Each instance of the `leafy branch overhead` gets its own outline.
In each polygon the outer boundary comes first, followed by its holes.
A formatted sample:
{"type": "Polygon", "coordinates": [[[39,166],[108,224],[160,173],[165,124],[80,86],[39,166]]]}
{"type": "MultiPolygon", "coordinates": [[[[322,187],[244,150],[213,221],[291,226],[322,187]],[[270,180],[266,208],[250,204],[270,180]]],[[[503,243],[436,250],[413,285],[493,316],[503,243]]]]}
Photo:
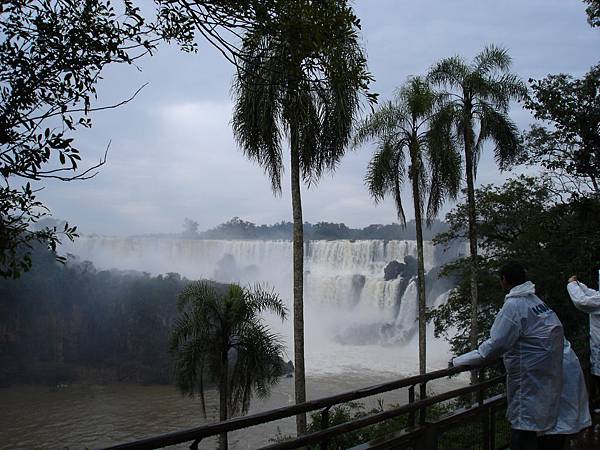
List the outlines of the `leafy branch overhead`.
{"type": "Polygon", "coordinates": [[[67,225],[64,230],[47,229],[35,231],[32,225],[49,212],[29,184],[20,188],[11,186],[13,181],[55,179],[63,181],[83,180],[94,176],[97,169],[106,162],[106,152],[98,163],[77,173],[81,159],[80,152],[74,143],[73,133],[78,129],[91,127],[90,111],[118,107],[134,98],[138,91],[131,97],[115,105],[93,107],[97,94],[96,87],[105,66],[115,63],[133,65],[137,59],[153,50],[158,37],[150,38],[153,32],[130,0],[124,0],[119,10],[106,0],[68,0],[24,2],[14,0],[2,2],[0,9],[0,56],[0,179],[3,183],[0,192],[0,276],[17,276],[32,265],[29,252],[33,243],[42,242],[54,251],[58,242],[58,233],[71,239],[76,236],[75,228],[67,225]]]}
{"type": "MultiPolygon", "coordinates": [[[[288,51],[302,56],[301,66],[308,82],[314,83],[315,91],[323,88],[322,84],[327,83],[329,74],[335,72],[338,76],[353,79],[360,79],[360,86],[370,103],[375,103],[377,95],[367,90],[373,78],[366,70],[366,61],[361,52],[359,61],[355,60],[357,53],[353,51],[351,43],[358,43],[358,32],[361,28],[360,21],[347,0],[316,2],[309,0],[157,0],[159,11],[158,27],[163,38],[178,42],[184,50],[193,51],[197,48],[196,38],[200,37],[208,42],[236,67],[238,78],[253,78],[257,76],[256,70],[248,70],[249,66],[257,63],[256,56],[252,51],[265,39],[275,38],[288,51]],[[347,42],[350,46],[331,46],[332,42],[347,42]],[[347,72],[351,64],[359,73],[347,72]],[[346,56],[350,61],[343,61],[346,56]]],[[[261,56],[263,67],[282,76],[286,71],[285,65],[294,61],[262,52],[261,56]],[[277,61],[268,61],[272,57],[276,57],[277,61]]],[[[262,82],[269,84],[277,81],[271,76],[264,76],[262,82]]]]}
{"type": "Polygon", "coordinates": [[[593,27],[600,27],[600,0],[583,0],[587,5],[586,12],[588,16],[588,23],[593,27]]]}

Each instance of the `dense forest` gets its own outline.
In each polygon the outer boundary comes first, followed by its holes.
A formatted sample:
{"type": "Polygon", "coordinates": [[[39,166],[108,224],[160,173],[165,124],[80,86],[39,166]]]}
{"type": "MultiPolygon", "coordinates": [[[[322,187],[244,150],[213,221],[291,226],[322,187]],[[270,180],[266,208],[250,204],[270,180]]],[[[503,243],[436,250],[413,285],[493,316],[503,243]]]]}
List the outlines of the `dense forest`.
{"type": "Polygon", "coordinates": [[[39,248],[33,254],[35,269],[14,280],[6,280],[0,283],[0,386],[16,383],[48,383],[54,385],[81,380],[97,382],[123,381],[141,383],[169,383],[171,379],[171,361],[168,352],[168,338],[176,312],[176,298],[188,281],[174,273],[154,277],[140,272],[97,271],[91,262],[80,262],[70,259],[65,265],[57,262],[54,255],[45,249],[39,248]]]}
{"type": "MultiPolygon", "coordinates": [[[[40,245],[32,253],[34,268],[17,279],[0,282],[0,387],[16,384],[46,384],[54,386],[75,382],[98,383],[126,382],[140,384],[173,384],[173,360],[169,350],[169,338],[178,316],[177,301],[181,293],[191,281],[174,272],[156,276],[136,271],[99,270],[89,261],[81,261],[69,254],[64,263],[57,261],[55,254],[40,245]]],[[[225,292],[229,286],[210,281],[205,281],[219,292],[225,292]]],[[[294,367],[282,361],[282,373],[287,373],[294,367]]]]}

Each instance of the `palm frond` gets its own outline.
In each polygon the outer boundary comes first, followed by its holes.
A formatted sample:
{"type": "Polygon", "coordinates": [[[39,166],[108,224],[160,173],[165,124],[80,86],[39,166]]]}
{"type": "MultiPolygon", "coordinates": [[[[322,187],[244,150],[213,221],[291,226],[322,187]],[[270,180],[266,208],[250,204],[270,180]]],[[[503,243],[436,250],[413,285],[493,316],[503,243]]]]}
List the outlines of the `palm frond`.
{"type": "Polygon", "coordinates": [[[453,89],[461,89],[464,80],[470,72],[469,67],[461,57],[455,56],[442,59],[431,68],[427,76],[428,81],[437,86],[447,86],[453,89]]]}
{"type": "Polygon", "coordinates": [[[501,72],[509,70],[512,63],[512,59],[506,49],[495,45],[487,45],[480,53],[476,55],[473,61],[473,72],[479,73],[485,76],[496,71],[501,71],[501,72]]]}
{"type": "Polygon", "coordinates": [[[382,201],[388,193],[393,193],[396,188],[396,184],[399,187],[403,184],[406,173],[404,148],[405,141],[397,142],[388,140],[383,140],[379,145],[368,165],[365,177],[365,184],[371,196],[376,203],[382,201]]]}
{"type": "Polygon", "coordinates": [[[390,140],[399,134],[406,133],[406,125],[410,119],[406,111],[389,101],[380,106],[376,111],[362,121],[357,127],[354,133],[353,144],[354,147],[358,146],[372,140],[386,139],[390,140]]]}
{"type": "Polygon", "coordinates": [[[495,145],[494,152],[495,159],[500,168],[503,170],[520,156],[523,150],[519,130],[515,123],[509,118],[507,114],[497,111],[488,105],[482,103],[481,107],[480,120],[481,127],[476,146],[477,154],[480,154],[483,144],[487,139],[492,140],[495,145]]]}
{"type": "Polygon", "coordinates": [[[516,74],[506,73],[498,77],[494,77],[474,76],[471,87],[475,97],[476,104],[480,101],[484,101],[499,111],[506,113],[508,112],[511,101],[521,101],[527,96],[527,87],[516,74]]]}
{"type": "MultiPolygon", "coordinates": [[[[271,180],[273,190],[277,193],[281,192],[282,156],[281,141],[285,133],[289,139],[292,128],[296,137],[303,180],[309,185],[315,183],[326,170],[334,170],[343,156],[348,145],[356,115],[360,108],[361,95],[373,98],[368,92],[368,85],[372,78],[366,67],[366,60],[355,29],[345,27],[343,32],[339,29],[339,22],[327,21],[322,25],[335,35],[335,45],[318,44],[318,40],[304,46],[297,46],[295,39],[299,24],[308,19],[302,15],[309,11],[305,8],[298,14],[292,13],[280,27],[266,30],[262,29],[249,33],[244,37],[241,52],[242,65],[235,78],[232,90],[235,101],[234,115],[232,125],[237,142],[247,157],[256,162],[263,168],[271,180]]],[[[290,11],[294,9],[295,2],[290,2],[290,11]]],[[[315,4],[315,8],[329,6],[315,4]]],[[[344,12],[338,8],[337,13],[344,12]]]]}
{"type": "Polygon", "coordinates": [[[247,46],[241,70],[244,75],[235,78],[232,88],[232,93],[235,99],[232,123],[234,137],[246,156],[260,165],[265,171],[271,181],[273,191],[278,194],[281,190],[281,176],[283,169],[283,161],[281,143],[281,104],[280,93],[277,88],[279,72],[275,64],[278,58],[268,46],[267,40],[257,40],[254,47],[247,46]]]}
{"type": "Polygon", "coordinates": [[[401,88],[397,90],[396,97],[396,102],[401,108],[405,110],[405,116],[409,116],[405,121],[409,123],[416,119],[425,120],[431,115],[438,98],[437,94],[433,91],[428,80],[422,77],[409,77],[405,84],[401,88]]]}
{"type": "Polygon", "coordinates": [[[229,406],[233,414],[246,413],[254,391],[261,399],[269,395],[271,387],[277,383],[281,374],[281,357],[284,349],[283,342],[280,336],[270,331],[268,327],[258,320],[244,322],[236,329],[237,339],[236,344],[237,358],[230,380],[230,390],[231,394],[229,406]]]}
{"type": "Polygon", "coordinates": [[[255,314],[260,314],[264,312],[269,312],[273,313],[283,321],[287,319],[289,311],[283,301],[273,288],[269,288],[263,284],[256,284],[250,289],[246,289],[246,302],[250,305],[248,309],[252,310],[255,314]]]}
{"type": "MultiPolygon", "coordinates": [[[[429,225],[435,220],[445,200],[450,199],[455,201],[460,191],[462,167],[462,158],[458,142],[455,135],[450,128],[443,132],[443,124],[438,124],[438,128],[432,128],[428,136],[429,141],[428,148],[428,156],[430,171],[430,181],[431,179],[427,209],[427,221],[429,225]]],[[[449,122],[446,126],[450,126],[449,122]]]]}

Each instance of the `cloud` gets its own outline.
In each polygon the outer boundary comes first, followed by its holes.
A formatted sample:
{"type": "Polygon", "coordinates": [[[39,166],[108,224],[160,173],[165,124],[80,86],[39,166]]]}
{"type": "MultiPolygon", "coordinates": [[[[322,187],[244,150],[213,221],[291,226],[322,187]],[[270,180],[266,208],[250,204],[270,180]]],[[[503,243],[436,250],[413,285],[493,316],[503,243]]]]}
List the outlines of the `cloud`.
{"type": "MultiPolygon", "coordinates": [[[[201,43],[199,54],[184,54],[174,47],[162,47],[156,56],[142,61],[142,72],[123,66],[107,70],[99,92],[103,105],[124,98],[146,81],[151,82],[134,101],[122,108],[95,115],[93,129],[78,133],[77,140],[86,162],[92,163],[99,159],[110,139],[112,144],[108,163],[95,179],[79,183],[48,183],[40,196],[53,208],[55,215],[80,225],[83,231],[113,234],[132,234],[165,231],[179,231],[184,217],[195,218],[204,229],[237,215],[260,224],[291,219],[288,171],[284,174],[282,196],[273,197],[269,181],[260,167],[246,159],[235,143],[230,126],[232,103],[229,90],[234,70],[214,49],[201,43]]],[[[506,0],[502,1],[478,0],[400,2],[396,0],[362,0],[356,2],[356,10],[361,20],[370,69],[377,79],[373,89],[385,100],[410,75],[424,73],[439,58],[460,53],[470,60],[485,44],[498,43],[507,47],[514,59],[514,68],[524,79],[560,72],[582,74],[598,60],[598,33],[586,25],[583,3],[560,0],[506,0]]],[[[395,220],[395,210],[391,199],[375,206],[364,187],[363,176],[373,149],[367,147],[347,154],[333,177],[327,174],[317,186],[303,190],[304,219],[314,222],[325,220],[359,226],[395,220]]],[[[481,160],[478,183],[502,182],[508,174],[499,173],[489,152],[481,160]]],[[[521,128],[526,128],[532,118],[516,104],[512,114],[521,128]]],[[[408,218],[412,216],[412,201],[408,188],[403,197],[408,218]]]]}

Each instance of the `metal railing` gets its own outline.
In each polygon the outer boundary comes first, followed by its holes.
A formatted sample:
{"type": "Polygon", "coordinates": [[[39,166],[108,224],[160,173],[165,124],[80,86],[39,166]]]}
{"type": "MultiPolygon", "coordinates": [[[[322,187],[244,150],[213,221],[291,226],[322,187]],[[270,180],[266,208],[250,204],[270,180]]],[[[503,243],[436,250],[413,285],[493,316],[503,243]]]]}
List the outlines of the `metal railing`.
{"type": "Polygon", "coordinates": [[[407,426],[405,430],[398,430],[397,434],[359,446],[357,449],[375,448],[397,448],[401,444],[414,444],[423,449],[436,449],[439,438],[450,427],[470,418],[481,421],[481,448],[488,450],[496,449],[495,443],[496,411],[504,407],[506,398],[501,395],[486,399],[486,390],[503,383],[504,375],[485,380],[486,370],[497,364],[497,360],[475,367],[449,368],[376,385],[361,389],[255,414],[236,418],[213,424],[152,437],[104,448],[103,450],[142,450],[159,448],[172,445],[190,442],[190,450],[197,450],[199,444],[202,440],[222,434],[291,417],[298,414],[320,411],[321,430],[263,447],[261,449],[294,449],[318,444],[321,449],[327,449],[332,439],[350,432],[402,416],[407,416],[407,426]],[[330,426],[329,414],[332,407],[387,392],[408,388],[408,403],[404,405],[336,425],[330,426]],[[475,369],[478,373],[478,383],[427,397],[427,386],[429,382],[475,369]],[[472,407],[460,409],[446,416],[433,421],[427,418],[428,408],[456,398],[476,398],[472,407]],[[418,387],[419,397],[415,395],[418,387]]]}

